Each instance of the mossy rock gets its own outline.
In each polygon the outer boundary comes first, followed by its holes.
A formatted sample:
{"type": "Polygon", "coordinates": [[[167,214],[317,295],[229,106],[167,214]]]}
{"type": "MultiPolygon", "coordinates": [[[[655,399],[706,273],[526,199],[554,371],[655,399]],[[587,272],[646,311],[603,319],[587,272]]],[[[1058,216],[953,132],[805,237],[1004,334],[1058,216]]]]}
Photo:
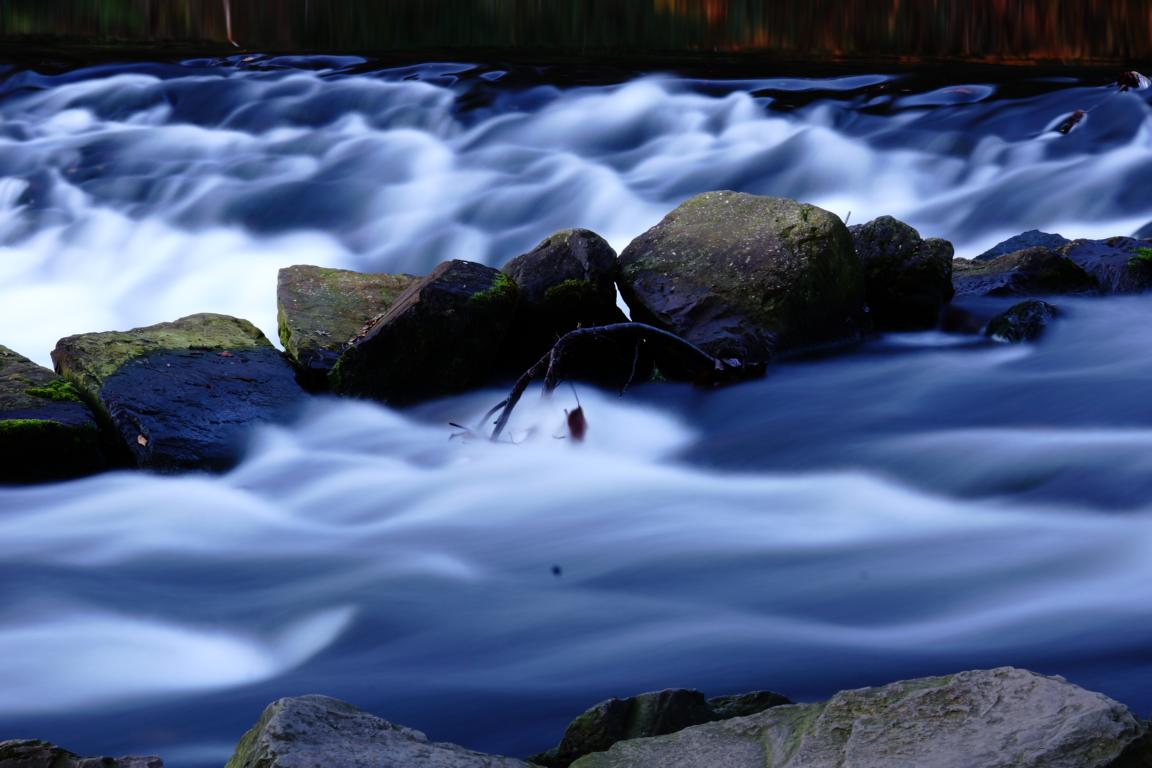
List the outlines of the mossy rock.
{"type": "Polygon", "coordinates": [[[657,225],[635,239],[621,254],[618,286],[636,321],[649,323],[678,334],[716,356],[760,364],[779,353],[800,351],[859,338],[864,316],[864,277],[849,232],[837,216],[820,208],[787,199],[720,191],[694,196],[671,212],[657,225]]]}
{"type": "Polygon", "coordinates": [[[80,398],[78,390],[64,378],[5,347],[0,346],[0,483],[36,482],[81,476],[105,469],[113,463],[114,446],[104,438],[94,414],[80,398]]]}
{"type": "Polygon", "coordinates": [[[1057,233],[1048,233],[1035,229],[1018,234],[1003,241],[972,259],[976,261],[989,261],[1000,256],[1035,247],[1042,247],[1057,250],[1071,241],[1057,233]]]}
{"type": "Polygon", "coordinates": [[[163,761],[156,756],[140,757],[96,757],[84,758],[53,744],[38,740],[10,740],[0,742],[0,768],[163,768],[163,761]]]}
{"type": "Polygon", "coordinates": [[[247,321],[223,315],[199,314],[171,322],[120,332],[82,334],[60,340],[52,354],[57,371],[79,385],[86,396],[99,403],[136,465],[161,471],[222,470],[234,465],[252,428],[259,424],[284,421],[292,416],[305,397],[292,367],[256,327],[247,321]]]}
{"type": "Polygon", "coordinates": [[[1033,299],[1015,305],[990,320],[985,330],[985,335],[993,340],[1010,343],[1018,343],[1038,340],[1046,329],[1059,315],[1057,308],[1045,301],[1033,299]]]}
{"type": "Polygon", "coordinates": [[[935,238],[924,240],[913,227],[890,216],[883,216],[865,224],[851,227],[856,253],[863,267],[866,297],[873,326],[879,330],[916,330],[934,328],[939,324],[942,311],[953,295],[952,276],[953,245],[946,240],[935,238]]]}
{"type": "Polygon", "coordinates": [[[590,754],[573,763],[573,768],[653,768],[658,765],[685,768],[971,768],[1126,768],[1142,765],[1148,727],[1120,704],[1100,694],[1088,692],[1059,678],[1045,677],[1024,670],[1005,668],[905,681],[879,687],[840,692],[825,703],[773,707],[761,713],[687,728],[672,735],[619,742],[606,752],[590,754]]]}
{"type": "Polygon", "coordinates": [[[1073,241],[1060,248],[1059,252],[1075,263],[1096,279],[1103,292],[1110,294],[1124,294],[1141,293],[1152,289],[1152,241],[1123,237],[1115,237],[1102,240],[1081,239],[1073,241]]]}
{"type": "Polygon", "coordinates": [[[456,260],[443,263],[398,298],[390,310],[352,342],[328,375],[332,390],[339,394],[375,399],[392,404],[403,404],[460,391],[482,382],[496,363],[512,321],[519,297],[516,283],[502,272],[477,263],[456,260]]]}
{"type": "Polygon", "coordinates": [[[1097,279],[1061,253],[1042,247],[1033,247],[984,261],[955,259],[953,263],[953,284],[957,296],[1034,296],[1068,294],[1095,294],[1101,292],[1097,279]]]}
{"type": "Polygon", "coordinates": [[[277,287],[278,330],[285,352],[302,371],[306,382],[312,386],[325,386],[327,374],[352,339],[368,325],[387,312],[401,294],[420,279],[410,275],[375,274],[305,265],[298,265],[279,270],[277,287]]]}

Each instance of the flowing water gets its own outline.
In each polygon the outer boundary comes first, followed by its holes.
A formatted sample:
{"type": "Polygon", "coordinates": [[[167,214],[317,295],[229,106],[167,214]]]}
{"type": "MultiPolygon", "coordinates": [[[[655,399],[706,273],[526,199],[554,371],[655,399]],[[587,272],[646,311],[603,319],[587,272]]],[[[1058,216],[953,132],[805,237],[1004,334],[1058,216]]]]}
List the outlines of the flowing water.
{"type": "MultiPolygon", "coordinates": [[[[276,697],[320,691],[471,748],[521,755],[550,745],[575,713],[601,698],[669,686],[697,686],[712,694],[772,687],[801,700],[903,677],[1012,663],[1067,677],[1145,711],[1152,707],[1152,408],[1148,406],[1150,301],[1128,298],[1061,300],[1067,316],[1040,345],[1016,348],[936,333],[885,336],[846,356],[776,366],[765,379],[707,393],[676,385],[641,387],[622,397],[580,386],[590,432],[581,446],[559,438],[573,392],[519,411],[508,445],[456,437],[447,421],[474,423],[502,394],[482,391],[402,411],[320,398],[297,423],[256,432],[244,463],[224,476],[161,477],[122,472],[51,486],[0,489],[0,736],[49,738],[84,753],[160,752],[176,768],[220,765],[263,706],[276,697]]],[[[1003,237],[1036,226],[1072,237],[1130,234],[1152,221],[1152,111],[1148,95],[1072,78],[961,82],[896,74],[733,80],[636,73],[576,84],[556,71],[435,64],[381,70],[358,58],[240,58],[41,72],[9,67],[0,78],[0,341],[45,363],[58,336],[131,327],[207,310],[246,316],[275,337],[275,270],[299,262],[368,270],[424,272],[447,257],[501,264],[559,227],[588,226],[621,248],[685,197],[717,187],[801,198],[859,222],[893,213],[971,257],[1003,237]],[[1049,130],[1076,108],[1090,117],[1067,137],[1049,130]]]]}

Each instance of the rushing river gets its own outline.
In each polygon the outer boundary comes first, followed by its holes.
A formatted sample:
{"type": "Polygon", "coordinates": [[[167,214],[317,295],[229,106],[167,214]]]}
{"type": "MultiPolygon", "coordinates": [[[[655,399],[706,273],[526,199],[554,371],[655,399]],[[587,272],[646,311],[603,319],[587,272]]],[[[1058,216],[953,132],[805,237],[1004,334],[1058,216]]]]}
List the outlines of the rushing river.
{"type": "MultiPolygon", "coordinates": [[[[601,698],[669,686],[697,686],[712,694],[771,687],[801,700],[908,676],[1011,663],[1065,676],[1146,712],[1152,707],[1152,423],[1148,298],[1061,300],[1067,318],[1037,347],[987,346],[944,334],[889,335],[848,356],[778,366],[763,380],[706,393],[675,385],[641,387],[624,396],[578,388],[591,427],[584,445],[556,438],[574,394],[519,411],[509,445],[455,438],[447,421],[473,423],[502,395],[488,390],[397,412],[367,404],[319,400],[297,424],[256,432],[247,459],[229,475],[166,477],[121,472],[58,485],[0,491],[0,737],[48,738],[83,753],[159,752],[175,768],[220,765],[265,704],[277,697],[318,691],[473,748],[520,755],[549,746],[576,712],[601,698]]],[[[368,270],[424,272],[447,257],[501,264],[559,227],[588,226],[620,248],[687,196],[717,187],[802,198],[859,222],[891,212],[971,257],[1005,236],[1036,227],[1075,237],[1133,233],[1152,221],[1152,94],[1070,79],[965,83],[882,75],[813,79],[710,80],[650,74],[574,84],[563,73],[439,64],[380,71],[357,59],[250,59],[108,66],[45,74],[10,67],[0,75],[0,342],[45,363],[57,337],[90,330],[123,329],[207,310],[248,317],[275,338],[275,273],[283,265],[308,263],[368,270]],[[1067,137],[1049,130],[1076,108],[1089,118],[1067,137]]]]}

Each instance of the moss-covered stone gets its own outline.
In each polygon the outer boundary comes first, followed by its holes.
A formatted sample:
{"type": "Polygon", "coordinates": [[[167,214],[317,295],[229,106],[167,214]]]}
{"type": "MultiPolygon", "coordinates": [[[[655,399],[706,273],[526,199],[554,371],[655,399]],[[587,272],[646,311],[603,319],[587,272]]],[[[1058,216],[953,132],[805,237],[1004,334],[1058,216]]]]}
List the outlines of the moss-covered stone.
{"type": "Polygon", "coordinates": [[[1095,278],[1104,293],[1121,294],[1141,293],[1152,289],[1152,245],[1149,241],[1125,237],[1115,237],[1102,240],[1075,240],[1060,248],[1060,253],[1071,260],[1095,278]]]}
{"type": "Polygon", "coordinates": [[[330,372],[329,380],[334,393],[371,398],[394,404],[408,403],[462,390],[483,380],[495,363],[516,310],[517,290],[513,281],[496,270],[480,264],[456,260],[441,264],[419,283],[409,288],[383,317],[353,341],[330,372]]]}
{"type": "Polygon", "coordinates": [[[280,270],[277,287],[278,327],[280,339],[288,356],[301,368],[309,385],[324,385],[328,372],[352,339],[371,323],[388,311],[398,297],[420,278],[409,275],[374,274],[304,265],[297,265],[280,270]]]}
{"type": "Polygon", "coordinates": [[[973,295],[982,296],[1027,296],[1069,294],[1091,294],[1100,292],[1100,285],[1094,277],[1073,261],[1060,253],[1044,247],[1033,247],[980,262],[964,259],[955,259],[953,263],[953,283],[957,296],[973,295]]]}
{"type": "Polygon", "coordinates": [[[874,327],[880,330],[912,330],[932,328],[938,325],[942,311],[953,295],[952,272],[953,247],[948,241],[935,238],[924,240],[916,230],[907,224],[889,216],[883,216],[868,223],[850,228],[857,255],[863,267],[867,302],[874,327]]]}
{"type": "Polygon", "coordinates": [[[1035,299],[1019,303],[990,320],[984,334],[993,340],[1011,343],[1017,343],[1037,340],[1049,325],[1059,314],[1056,307],[1044,301],[1035,299]]]}
{"type": "Polygon", "coordinates": [[[39,740],[12,740],[0,742],[0,768],[163,768],[163,761],[156,756],[140,757],[98,757],[84,758],[55,745],[39,740]]]}
{"type": "Polygon", "coordinates": [[[620,256],[619,288],[635,319],[670,330],[719,357],[739,359],[747,363],[763,363],[776,353],[801,350],[859,337],[865,308],[862,271],[848,229],[832,212],[791,200],[723,191],[697,195],[668,214],[660,223],[634,240],[620,256]]]}
{"type": "Polygon", "coordinates": [[[51,371],[4,347],[0,347],[0,483],[34,482],[79,476],[105,469],[112,463],[110,447],[103,438],[95,415],[80,399],[72,385],[51,371]]]}
{"type": "Polygon", "coordinates": [[[250,429],[258,424],[289,419],[304,397],[291,366],[255,326],[247,321],[222,315],[198,314],[172,322],[121,332],[90,333],[61,339],[52,355],[58,371],[80,386],[82,396],[96,399],[121,439],[123,447],[138,466],[164,471],[197,469],[218,470],[230,467],[237,460],[250,429]]]}

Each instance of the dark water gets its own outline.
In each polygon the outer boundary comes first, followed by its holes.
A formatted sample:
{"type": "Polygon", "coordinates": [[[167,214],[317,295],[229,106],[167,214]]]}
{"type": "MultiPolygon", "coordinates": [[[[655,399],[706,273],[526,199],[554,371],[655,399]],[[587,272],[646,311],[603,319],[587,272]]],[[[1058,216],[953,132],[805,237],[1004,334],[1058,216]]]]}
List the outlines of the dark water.
{"type": "MultiPolygon", "coordinates": [[[[222,478],[114,474],[66,484],[0,491],[0,737],[45,737],[84,753],[159,752],[176,768],[220,765],[266,702],[312,691],[342,697],[383,716],[480,749],[522,755],[553,743],[569,718],[597,699],[665,686],[698,686],[713,695],[768,686],[800,699],[910,676],[1011,663],[1065,676],[1146,712],[1152,705],[1152,560],[1152,421],[1147,297],[1059,301],[1067,317],[1040,346],[1015,349],[937,333],[882,337],[850,356],[778,366],[763,380],[709,393],[671,385],[640,388],[624,398],[580,387],[591,430],[584,446],[555,439],[572,395],[520,412],[513,446],[451,440],[447,421],[472,422],[502,395],[494,389],[397,413],[368,404],[322,401],[298,424],[257,433],[245,463],[222,478]]],[[[1148,91],[1121,93],[1101,82],[1060,79],[959,82],[904,75],[726,80],[647,75],[565,87],[555,72],[443,64],[380,71],[359,58],[249,58],[110,66],[52,74],[8,68],[0,85],[0,342],[43,360],[59,335],[151,323],[202,310],[249,316],[273,336],[275,269],[295,263],[420,272],[451,256],[500,264],[560,226],[590,226],[621,247],[688,195],[717,187],[802,198],[859,221],[890,212],[974,255],[1004,236],[1037,226],[1072,236],[1128,234],[1152,221],[1152,115],[1148,91]],[[1065,137],[1045,131],[1076,108],[1091,109],[1082,127],[1065,137]]]]}

